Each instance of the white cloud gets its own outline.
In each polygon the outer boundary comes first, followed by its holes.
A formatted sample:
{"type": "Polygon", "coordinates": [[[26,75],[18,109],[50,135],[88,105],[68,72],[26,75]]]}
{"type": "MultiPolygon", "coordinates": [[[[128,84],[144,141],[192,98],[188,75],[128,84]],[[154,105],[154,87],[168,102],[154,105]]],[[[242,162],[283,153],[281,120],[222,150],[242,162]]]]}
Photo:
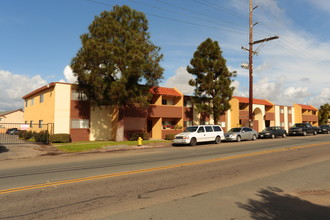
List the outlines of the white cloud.
{"type": "MultiPolygon", "coordinates": [[[[77,78],[74,74],[70,66],[68,64],[64,69],[63,73],[65,78],[66,82],[71,83],[75,83],[77,82],[77,78]]],[[[61,81],[63,81],[62,79],[61,81]]]]}
{"type": "Polygon", "coordinates": [[[192,95],[194,92],[194,87],[190,86],[188,83],[190,79],[193,79],[192,75],[188,73],[185,67],[180,67],[175,71],[175,75],[167,79],[167,80],[164,84],[165,87],[175,87],[180,90],[183,94],[188,95],[192,95]]]}
{"type": "Polygon", "coordinates": [[[330,5],[328,0],[307,0],[309,3],[317,7],[318,9],[326,11],[326,12],[330,13],[330,5]]]}
{"type": "Polygon", "coordinates": [[[42,79],[40,75],[36,75],[32,77],[25,76],[25,75],[14,74],[8,71],[0,70],[0,79],[1,77],[0,84],[0,110],[13,110],[23,108],[23,101],[22,97],[27,94],[36,89],[47,84],[46,80],[42,79]]]}
{"type": "MultiPolygon", "coordinates": [[[[280,8],[285,4],[275,0],[256,0],[253,4],[259,6],[254,12],[254,22],[259,21],[258,25],[254,26],[254,40],[260,40],[272,36],[278,35],[279,39],[268,42],[260,50],[258,56],[254,56],[253,60],[254,66],[254,97],[264,98],[281,105],[294,105],[292,103],[311,104],[317,107],[323,104],[330,102],[329,86],[330,82],[329,74],[330,54],[330,41],[323,42],[319,39],[326,39],[324,36],[318,35],[323,33],[311,33],[308,24],[303,23],[296,25],[290,18],[290,8],[280,8]]],[[[306,0],[321,10],[330,12],[330,5],[328,0],[306,0]]],[[[248,93],[248,81],[241,77],[239,78],[241,87],[234,94],[241,94],[248,93]]],[[[233,5],[243,13],[247,14],[246,9],[249,3],[238,0],[233,0],[233,5]]],[[[320,22],[323,24],[327,22],[326,18],[320,22]]],[[[258,48],[259,44],[255,44],[254,51],[258,48]]],[[[240,70],[237,76],[243,76],[240,70]]],[[[241,39],[246,41],[246,37],[241,39]]]]}

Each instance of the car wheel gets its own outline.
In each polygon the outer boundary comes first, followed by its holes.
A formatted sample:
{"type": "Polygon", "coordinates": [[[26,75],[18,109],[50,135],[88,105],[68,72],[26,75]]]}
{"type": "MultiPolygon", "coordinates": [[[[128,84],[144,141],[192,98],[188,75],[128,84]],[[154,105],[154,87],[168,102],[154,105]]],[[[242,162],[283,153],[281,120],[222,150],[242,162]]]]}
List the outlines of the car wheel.
{"type": "Polygon", "coordinates": [[[307,132],[305,130],[303,133],[303,136],[306,136],[307,134],[307,132]]]}
{"type": "Polygon", "coordinates": [[[237,136],[236,141],[239,142],[241,141],[241,137],[239,136],[237,136]]]}
{"type": "Polygon", "coordinates": [[[271,138],[274,139],[275,138],[275,134],[271,134],[271,138]]]}
{"type": "Polygon", "coordinates": [[[256,135],[253,135],[252,138],[253,142],[254,141],[257,139],[256,135]]]}
{"type": "Polygon", "coordinates": [[[284,139],[286,137],[286,133],[283,133],[282,136],[284,139]]]}
{"type": "Polygon", "coordinates": [[[330,131],[327,131],[327,134],[330,134],[330,131]]]}
{"type": "Polygon", "coordinates": [[[313,134],[316,135],[317,135],[317,131],[314,131],[313,134]]]}
{"type": "Polygon", "coordinates": [[[196,138],[191,138],[190,144],[191,146],[195,146],[197,143],[197,142],[196,138]]]}
{"type": "Polygon", "coordinates": [[[215,144],[217,144],[221,143],[221,139],[218,135],[215,139],[215,144]]]}

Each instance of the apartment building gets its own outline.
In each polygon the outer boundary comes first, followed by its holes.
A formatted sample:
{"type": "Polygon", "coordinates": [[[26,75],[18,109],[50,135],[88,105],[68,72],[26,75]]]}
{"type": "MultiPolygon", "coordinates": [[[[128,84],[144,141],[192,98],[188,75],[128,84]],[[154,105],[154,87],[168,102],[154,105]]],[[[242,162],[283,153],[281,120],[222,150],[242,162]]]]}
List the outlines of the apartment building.
{"type": "MultiPolygon", "coordinates": [[[[91,106],[85,95],[80,93],[75,90],[75,85],[67,83],[53,82],[31,92],[23,97],[24,101],[24,120],[26,124],[38,123],[43,124],[52,123],[54,126],[54,133],[66,133],[71,135],[72,141],[78,141],[111,140],[115,139],[116,135],[119,114],[123,114],[124,138],[127,139],[134,133],[143,132],[148,132],[151,139],[164,139],[167,134],[176,134],[182,132],[185,127],[198,124],[213,124],[214,120],[210,115],[198,112],[195,107],[192,101],[192,97],[183,95],[182,92],[175,88],[155,87],[149,91],[153,96],[148,109],[142,109],[137,105],[125,106],[120,109],[108,106],[95,107],[91,106]]],[[[259,99],[253,99],[253,105],[254,129],[260,131],[269,126],[280,126],[287,129],[295,123],[307,121],[317,126],[317,109],[310,105],[278,106],[267,100],[259,99]]],[[[218,119],[219,123],[223,128],[226,131],[234,127],[245,126],[249,126],[249,117],[248,113],[249,105],[249,99],[245,97],[240,97],[234,96],[231,100],[231,109],[218,119]]]]}

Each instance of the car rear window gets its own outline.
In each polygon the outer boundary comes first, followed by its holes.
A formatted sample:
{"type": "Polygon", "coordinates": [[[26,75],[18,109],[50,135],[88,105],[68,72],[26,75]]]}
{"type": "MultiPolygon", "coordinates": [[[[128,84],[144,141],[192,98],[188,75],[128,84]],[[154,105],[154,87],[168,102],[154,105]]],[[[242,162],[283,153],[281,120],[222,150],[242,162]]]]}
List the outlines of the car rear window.
{"type": "Polygon", "coordinates": [[[213,126],[213,129],[216,133],[218,131],[222,131],[221,127],[219,126],[213,126]]]}

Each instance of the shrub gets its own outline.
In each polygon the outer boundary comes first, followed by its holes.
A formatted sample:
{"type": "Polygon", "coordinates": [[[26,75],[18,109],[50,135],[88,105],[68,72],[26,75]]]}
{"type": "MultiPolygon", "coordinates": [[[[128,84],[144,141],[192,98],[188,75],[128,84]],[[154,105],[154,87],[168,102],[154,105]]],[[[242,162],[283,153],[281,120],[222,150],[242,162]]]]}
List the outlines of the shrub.
{"type": "Polygon", "coordinates": [[[130,141],[134,141],[138,140],[138,137],[140,137],[144,140],[149,140],[149,134],[147,133],[132,133],[132,134],[129,139],[130,141]]]}
{"type": "Polygon", "coordinates": [[[49,136],[49,142],[54,143],[67,143],[71,142],[71,139],[69,134],[53,134],[49,136]]]}
{"type": "Polygon", "coordinates": [[[49,135],[48,131],[42,131],[38,133],[33,134],[35,135],[34,136],[36,142],[40,142],[47,143],[49,139],[49,135]]]}
{"type": "Polygon", "coordinates": [[[28,140],[33,137],[33,134],[35,134],[31,131],[24,131],[22,134],[22,138],[26,140],[28,140]]]}
{"type": "Polygon", "coordinates": [[[176,134],[166,134],[165,136],[165,140],[173,140],[175,135],[176,134]]]}
{"type": "Polygon", "coordinates": [[[23,138],[26,132],[25,130],[22,130],[18,132],[18,136],[21,140],[23,138]]]}

